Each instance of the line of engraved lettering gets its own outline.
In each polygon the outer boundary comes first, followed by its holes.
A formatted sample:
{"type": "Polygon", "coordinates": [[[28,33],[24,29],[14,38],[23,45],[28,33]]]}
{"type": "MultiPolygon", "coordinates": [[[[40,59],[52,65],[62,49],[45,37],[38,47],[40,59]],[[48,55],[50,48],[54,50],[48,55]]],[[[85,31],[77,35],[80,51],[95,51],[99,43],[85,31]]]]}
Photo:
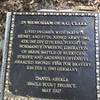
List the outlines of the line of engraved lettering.
{"type": "MultiPolygon", "coordinates": [[[[63,39],[57,40],[56,39],[52,40],[54,39],[50,40],[42,40],[38,39],[40,40],[36,40],[30,39],[31,40],[27,39],[21,39],[20,43],[27,44],[44,44],[42,45],[47,44],[54,44],[52,45],[64,44],[71,45],[69,44],[74,45],[87,45],[87,43],[86,39],[83,40],[74,40],[71,38],[73,41],[66,39],[67,40],[63,39]]],[[[75,37],[73,38],[75,39],[75,37]]]]}
{"type": "Polygon", "coordinates": [[[76,88],[76,84],[72,83],[58,83],[44,82],[27,82],[26,84],[29,86],[33,86],[37,87],[35,86],[41,87],[45,87],[43,88],[48,87],[50,88],[51,87],[55,87],[59,88],[57,87],[62,88],[76,88]]]}
{"type": "Polygon", "coordinates": [[[28,70],[42,71],[55,71],[59,72],[57,71],[64,72],[77,72],[78,70],[78,68],[76,67],[68,66],[66,67],[67,66],[62,67],[64,66],[59,67],[61,66],[47,66],[49,67],[45,66],[38,66],[40,65],[36,66],[38,65],[33,66],[31,65],[27,65],[26,68],[28,70]]]}
{"type": "Polygon", "coordinates": [[[64,60],[62,61],[66,60],[69,61],[67,60],[76,61],[88,61],[88,57],[80,56],[74,56],[76,55],[72,56],[68,56],[64,55],[65,56],[60,56],[56,55],[58,56],[52,55],[44,55],[46,56],[42,55],[23,55],[19,54],[21,55],[17,55],[17,59],[19,59],[24,60],[22,59],[26,60],[24,59],[30,59],[30,60],[34,59],[35,61],[37,59],[42,60],[40,59],[49,60],[64,60]]]}
{"type": "Polygon", "coordinates": [[[27,21],[26,20],[22,20],[20,24],[24,25],[22,24],[27,25],[34,25],[32,24],[39,25],[61,25],[74,26],[87,26],[87,23],[85,22],[83,22],[77,21],[78,22],[74,21],[61,21],[63,22],[59,21],[55,21],[45,20],[33,20],[35,21],[31,20],[27,21]]]}
{"type": "Polygon", "coordinates": [[[52,35],[54,36],[48,35],[43,35],[39,34],[41,35],[37,35],[33,34],[35,35],[32,35],[28,34],[30,35],[26,34],[21,34],[17,36],[19,37],[17,38],[22,38],[23,39],[25,38],[28,39],[26,38],[31,39],[63,39],[76,40],[81,40],[79,39],[84,40],[89,40],[89,37],[85,36],[77,35],[79,36],[75,35],[76,36],[70,35],[52,35]]]}
{"type": "Polygon", "coordinates": [[[43,76],[36,75],[35,77],[34,75],[34,80],[37,81],[46,81],[59,82],[69,82],[69,79],[65,77],[55,77],[45,76],[47,75],[43,76]]]}
{"type": "MultiPolygon", "coordinates": [[[[61,54],[68,55],[78,55],[76,56],[81,55],[85,55],[86,57],[87,53],[84,51],[63,51],[59,50],[55,51],[51,50],[25,50],[26,54],[40,54],[38,55],[43,54],[57,54],[61,55],[59,54],[63,55],[61,54]]],[[[22,49],[22,51],[23,51],[23,50],[22,49]]]]}
{"type": "Polygon", "coordinates": [[[65,46],[61,45],[35,45],[27,44],[29,45],[25,44],[21,44],[20,43],[19,48],[25,49],[24,48],[37,49],[52,49],[53,50],[57,49],[60,50],[58,49],[63,50],[83,50],[87,51],[88,50],[87,46],[73,46],[63,45],[65,46]]]}
{"type": "Polygon", "coordinates": [[[25,29],[24,31],[24,35],[25,33],[32,34],[30,33],[34,34],[32,33],[37,34],[42,34],[40,33],[45,34],[50,34],[59,35],[57,34],[61,35],[59,34],[68,35],[82,35],[87,34],[86,32],[85,34],[83,30],[76,31],[76,30],[71,31],[73,30],[69,31],[65,30],[62,31],[58,30],[60,31],[54,30],[30,30],[26,29],[28,30],[25,29]]]}
{"type": "MultiPolygon", "coordinates": [[[[84,67],[84,66],[87,66],[88,67],[88,66],[91,66],[91,63],[89,61],[85,61],[83,62],[83,59],[81,60],[82,62],[66,62],[66,61],[58,61],[58,60],[57,61],[51,61],[51,60],[50,61],[47,61],[47,60],[45,61],[44,60],[35,60],[33,61],[33,60],[25,60],[25,59],[23,60],[22,59],[17,59],[14,61],[15,64],[31,64],[31,65],[34,64],[34,65],[56,65],[56,66],[70,66],[73,67],[74,65],[75,67],[82,67],[83,66],[84,67]]],[[[78,60],[75,59],[75,61],[78,61],[78,60]]],[[[72,61],[72,60],[71,61],[72,61]]],[[[80,60],[79,61],[80,61],[80,60]]]]}

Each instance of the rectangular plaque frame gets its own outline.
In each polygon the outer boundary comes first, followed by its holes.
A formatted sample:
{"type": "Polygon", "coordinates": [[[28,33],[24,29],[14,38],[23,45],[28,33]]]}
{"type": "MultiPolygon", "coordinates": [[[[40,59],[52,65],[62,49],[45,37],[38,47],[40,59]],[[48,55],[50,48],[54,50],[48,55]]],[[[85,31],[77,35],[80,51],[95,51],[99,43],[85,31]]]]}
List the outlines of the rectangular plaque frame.
{"type": "MultiPolygon", "coordinates": [[[[91,12],[57,12],[59,11],[51,12],[46,11],[48,12],[39,11],[41,12],[19,12],[7,13],[6,29],[5,34],[5,40],[4,47],[3,52],[4,50],[3,55],[2,69],[1,76],[1,96],[0,100],[36,100],[34,99],[39,100],[37,99],[46,100],[67,100],[67,99],[58,99],[60,98],[56,99],[52,98],[52,99],[49,98],[45,99],[47,98],[40,99],[42,98],[28,97],[13,95],[9,90],[9,77],[10,69],[9,71],[11,60],[12,44],[13,44],[12,39],[13,41],[13,36],[14,28],[15,24],[14,23],[16,14],[17,15],[33,15],[31,16],[37,15],[41,15],[45,16],[48,15],[53,16],[51,15],[58,16],[60,15],[65,16],[80,16],[84,17],[85,16],[92,17],[90,16],[94,17],[95,21],[94,23],[95,23],[95,50],[96,51],[95,54],[96,60],[95,58],[96,62],[95,61],[96,65],[96,81],[97,87],[96,85],[97,95],[97,99],[95,100],[100,100],[100,67],[99,62],[100,62],[99,58],[99,54],[100,50],[99,51],[100,43],[99,45],[100,41],[100,30],[99,25],[100,27],[100,22],[99,17],[100,19],[100,14],[91,12]],[[10,36],[10,41],[9,39],[10,36]]],[[[71,100],[69,98],[68,100],[71,100]]],[[[74,100],[79,100],[77,99],[76,99],[74,100]]]]}

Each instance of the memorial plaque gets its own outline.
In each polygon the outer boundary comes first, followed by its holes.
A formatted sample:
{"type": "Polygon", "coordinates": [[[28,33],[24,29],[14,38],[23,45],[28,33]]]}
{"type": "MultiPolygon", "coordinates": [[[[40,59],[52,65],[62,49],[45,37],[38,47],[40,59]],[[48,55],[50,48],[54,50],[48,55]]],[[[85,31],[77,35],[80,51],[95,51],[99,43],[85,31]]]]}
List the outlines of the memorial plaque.
{"type": "Polygon", "coordinates": [[[32,13],[22,12],[7,13],[7,25],[5,37],[4,55],[2,67],[2,75],[1,92],[2,90],[1,96],[1,100],[41,100],[39,99],[46,100],[100,100],[100,87],[99,80],[100,82],[99,75],[100,77],[99,70],[99,14],[91,12],[34,12],[32,13]]]}

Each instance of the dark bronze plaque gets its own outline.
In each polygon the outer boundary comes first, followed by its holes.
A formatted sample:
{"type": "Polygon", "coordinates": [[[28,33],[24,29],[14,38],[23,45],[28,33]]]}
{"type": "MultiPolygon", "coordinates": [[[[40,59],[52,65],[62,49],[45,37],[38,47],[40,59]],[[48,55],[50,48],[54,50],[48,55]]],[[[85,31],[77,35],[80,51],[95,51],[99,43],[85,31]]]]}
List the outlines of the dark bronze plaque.
{"type": "Polygon", "coordinates": [[[3,88],[3,95],[2,100],[34,100],[35,98],[42,99],[71,100],[99,100],[99,94],[98,96],[99,88],[98,82],[99,72],[99,51],[98,41],[99,43],[98,36],[98,14],[84,12],[86,13],[76,12],[78,13],[72,12],[42,12],[26,13],[11,13],[11,23],[9,32],[8,47],[7,53],[6,64],[2,71],[6,70],[5,71],[4,83],[3,88]]]}

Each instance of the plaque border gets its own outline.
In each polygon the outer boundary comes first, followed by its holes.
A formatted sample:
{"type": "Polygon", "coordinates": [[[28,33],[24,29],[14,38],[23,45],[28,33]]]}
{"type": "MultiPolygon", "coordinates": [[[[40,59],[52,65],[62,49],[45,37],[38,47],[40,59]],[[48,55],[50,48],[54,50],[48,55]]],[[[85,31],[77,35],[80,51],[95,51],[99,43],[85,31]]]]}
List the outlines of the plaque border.
{"type": "Polygon", "coordinates": [[[100,42],[99,37],[100,33],[99,28],[99,19],[100,15],[98,13],[88,12],[67,12],[51,11],[52,12],[47,11],[43,12],[42,11],[39,11],[35,12],[16,12],[10,13],[12,12],[7,13],[6,29],[5,34],[5,38],[3,57],[2,67],[0,87],[1,89],[1,96],[0,100],[60,100],[58,99],[43,99],[31,97],[26,97],[13,95],[9,90],[9,84],[10,84],[9,80],[9,76],[10,70],[9,71],[10,65],[10,64],[12,56],[12,51],[13,37],[14,29],[15,25],[14,27],[15,19],[15,15],[45,15],[43,16],[48,15],[53,15],[60,16],[58,15],[69,16],[90,16],[94,17],[95,25],[94,23],[95,41],[94,39],[95,43],[95,47],[96,53],[95,51],[96,55],[95,53],[96,57],[95,55],[96,61],[96,84],[97,96],[97,100],[100,100],[100,69],[99,65],[100,67],[99,56],[99,40],[100,42]],[[8,53],[7,51],[8,49],[8,53]]]}

